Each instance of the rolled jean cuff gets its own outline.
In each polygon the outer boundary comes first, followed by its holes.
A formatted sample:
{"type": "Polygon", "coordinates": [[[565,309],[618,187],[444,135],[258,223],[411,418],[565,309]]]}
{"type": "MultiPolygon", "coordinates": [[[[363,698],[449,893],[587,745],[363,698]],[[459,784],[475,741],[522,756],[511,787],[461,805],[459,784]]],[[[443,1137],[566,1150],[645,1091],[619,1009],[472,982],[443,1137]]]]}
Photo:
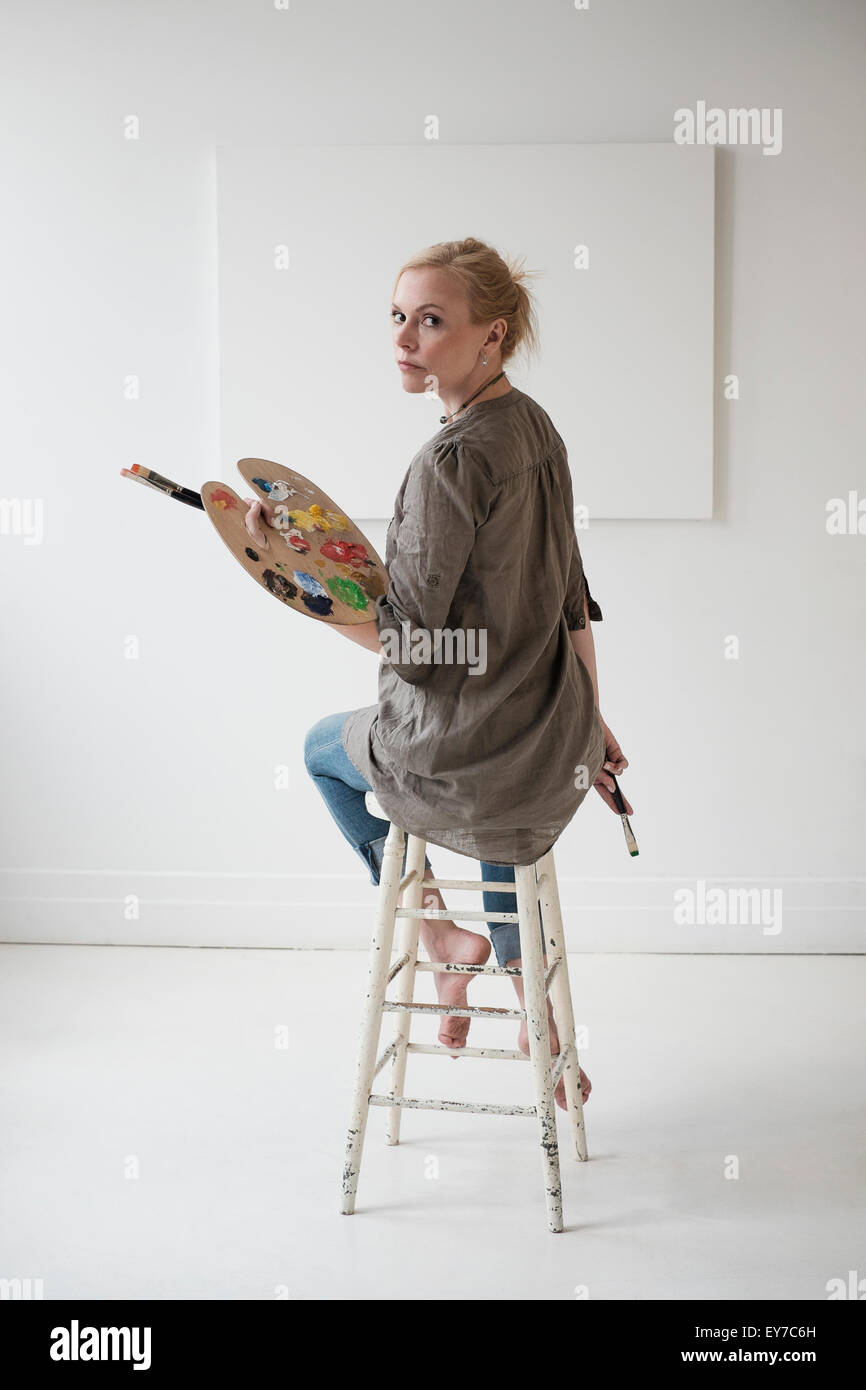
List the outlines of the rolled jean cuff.
{"type": "MultiPolygon", "coordinates": [[[[370,870],[371,882],[374,886],[379,886],[383,862],[384,852],[388,834],[358,846],[359,851],[366,861],[370,870]]],[[[401,877],[406,871],[406,861],[408,849],[408,836],[405,836],[405,841],[401,872],[401,877]]],[[[432,868],[429,858],[425,855],[425,868],[432,868]]]]}
{"type": "Polygon", "coordinates": [[[499,967],[506,967],[510,961],[521,957],[520,937],[518,924],[506,923],[502,924],[488,923],[488,930],[499,967]]]}
{"type": "MultiPolygon", "coordinates": [[[[487,926],[499,966],[506,966],[510,960],[522,959],[519,923],[506,923],[488,922],[487,926]]],[[[482,894],[485,911],[517,912],[517,901],[515,893],[498,893],[487,890],[482,894]]],[[[547,953],[541,914],[541,909],[539,904],[539,932],[542,955],[547,953]]]]}

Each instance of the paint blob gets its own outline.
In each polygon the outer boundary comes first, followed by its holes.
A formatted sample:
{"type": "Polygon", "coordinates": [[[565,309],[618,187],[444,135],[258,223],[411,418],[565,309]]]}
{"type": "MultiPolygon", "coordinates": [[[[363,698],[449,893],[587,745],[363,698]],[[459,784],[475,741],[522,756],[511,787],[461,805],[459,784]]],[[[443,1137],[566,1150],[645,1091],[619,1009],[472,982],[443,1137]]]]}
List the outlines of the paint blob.
{"type": "Polygon", "coordinates": [[[335,576],[328,579],[327,584],[332,593],[346,605],[359,611],[364,611],[368,606],[368,599],[358,584],[353,580],[335,576]]]}
{"type": "Polygon", "coordinates": [[[284,539],[287,545],[298,553],[303,554],[307,552],[311,549],[311,544],[303,535],[299,528],[293,526],[288,531],[284,533],[284,539]]]}
{"type": "Polygon", "coordinates": [[[367,574],[358,574],[357,581],[369,598],[374,601],[381,595],[385,593],[385,587],[381,576],[378,570],[374,569],[367,574]]]}
{"type": "Polygon", "coordinates": [[[294,570],[293,577],[300,587],[306,592],[312,595],[323,596],[327,596],[326,591],[316,578],[306,572],[294,570]]]}
{"type": "Polygon", "coordinates": [[[333,530],[350,530],[350,523],[346,517],[329,509],[325,510],[318,504],[313,503],[307,511],[294,510],[289,517],[290,524],[299,527],[305,531],[312,531],[329,532],[333,530]]]}
{"type": "Polygon", "coordinates": [[[259,556],[257,552],[250,547],[246,547],[245,553],[251,560],[255,561],[259,561],[259,556]]]}
{"type": "Polygon", "coordinates": [[[297,587],[283,575],[275,574],[273,570],[267,568],[262,574],[262,578],[269,591],[283,601],[287,603],[296,598],[298,593],[297,587]]]}
{"type": "Polygon", "coordinates": [[[333,616],[333,600],[328,596],[312,595],[305,592],[301,596],[303,603],[309,611],[317,615],[327,617],[333,616]]]}
{"type": "Polygon", "coordinates": [[[232,510],[237,508],[237,499],[231,494],[222,489],[214,489],[210,495],[210,500],[215,507],[226,510],[232,510]]]}
{"type": "Polygon", "coordinates": [[[308,610],[320,616],[333,616],[333,601],[316,578],[306,572],[295,570],[292,575],[302,590],[301,598],[308,610]]]}
{"type": "Polygon", "coordinates": [[[335,561],[346,563],[356,568],[372,565],[364,545],[359,543],[336,539],[330,539],[320,546],[320,552],[327,557],[335,561]]]}

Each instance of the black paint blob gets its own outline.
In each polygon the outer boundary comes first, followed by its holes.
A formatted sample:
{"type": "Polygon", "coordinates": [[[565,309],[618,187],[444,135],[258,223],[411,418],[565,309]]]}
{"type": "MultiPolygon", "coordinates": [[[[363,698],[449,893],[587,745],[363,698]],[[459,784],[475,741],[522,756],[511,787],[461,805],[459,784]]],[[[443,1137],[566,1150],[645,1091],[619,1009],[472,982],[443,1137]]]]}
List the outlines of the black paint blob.
{"type": "Polygon", "coordinates": [[[295,598],[299,592],[297,586],[283,576],[276,574],[272,569],[266,569],[262,574],[262,578],[269,591],[286,603],[295,598]]]}
{"type": "Polygon", "coordinates": [[[301,596],[306,607],[314,614],[328,617],[333,616],[333,601],[330,597],[321,595],[313,595],[303,592],[301,596]]]}

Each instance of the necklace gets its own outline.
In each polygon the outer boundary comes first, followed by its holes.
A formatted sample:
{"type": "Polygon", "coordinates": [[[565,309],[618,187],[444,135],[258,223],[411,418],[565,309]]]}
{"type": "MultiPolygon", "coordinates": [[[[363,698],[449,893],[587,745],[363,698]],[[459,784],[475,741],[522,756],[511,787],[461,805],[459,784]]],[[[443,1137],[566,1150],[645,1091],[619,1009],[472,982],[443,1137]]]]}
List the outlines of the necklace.
{"type": "Polygon", "coordinates": [[[454,417],[468,406],[475,398],[505,375],[504,369],[496,376],[482,386],[462,405],[449,416],[443,415],[440,419],[440,423],[444,425],[450,422],[454,417]]]}

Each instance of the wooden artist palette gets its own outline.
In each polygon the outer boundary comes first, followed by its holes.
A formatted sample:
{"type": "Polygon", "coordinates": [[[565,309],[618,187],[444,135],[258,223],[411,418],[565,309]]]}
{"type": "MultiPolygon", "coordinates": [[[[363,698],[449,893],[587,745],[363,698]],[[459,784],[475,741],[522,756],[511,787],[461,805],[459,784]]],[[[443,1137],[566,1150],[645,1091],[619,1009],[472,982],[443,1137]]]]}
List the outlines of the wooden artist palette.
{"type": "Polygon", "coordinates": [[[244,458],[236,466],[255,497],[261,498],[276,515],[279,526],[270,526],[260,517],[259,524],[268,541],[265,548],[256,543],[244,525],[248,505],[228,485],[218,482],[206,482],[200,487],[204,509],[220,536],[244,569],[264,588],[285,604],[306,616],[337,624],[355,624],[373,620],[375,599],[387,591],[388,581],[384,563],[366,537],[323,491],[303,475],[268,460],[244,458]]]}

